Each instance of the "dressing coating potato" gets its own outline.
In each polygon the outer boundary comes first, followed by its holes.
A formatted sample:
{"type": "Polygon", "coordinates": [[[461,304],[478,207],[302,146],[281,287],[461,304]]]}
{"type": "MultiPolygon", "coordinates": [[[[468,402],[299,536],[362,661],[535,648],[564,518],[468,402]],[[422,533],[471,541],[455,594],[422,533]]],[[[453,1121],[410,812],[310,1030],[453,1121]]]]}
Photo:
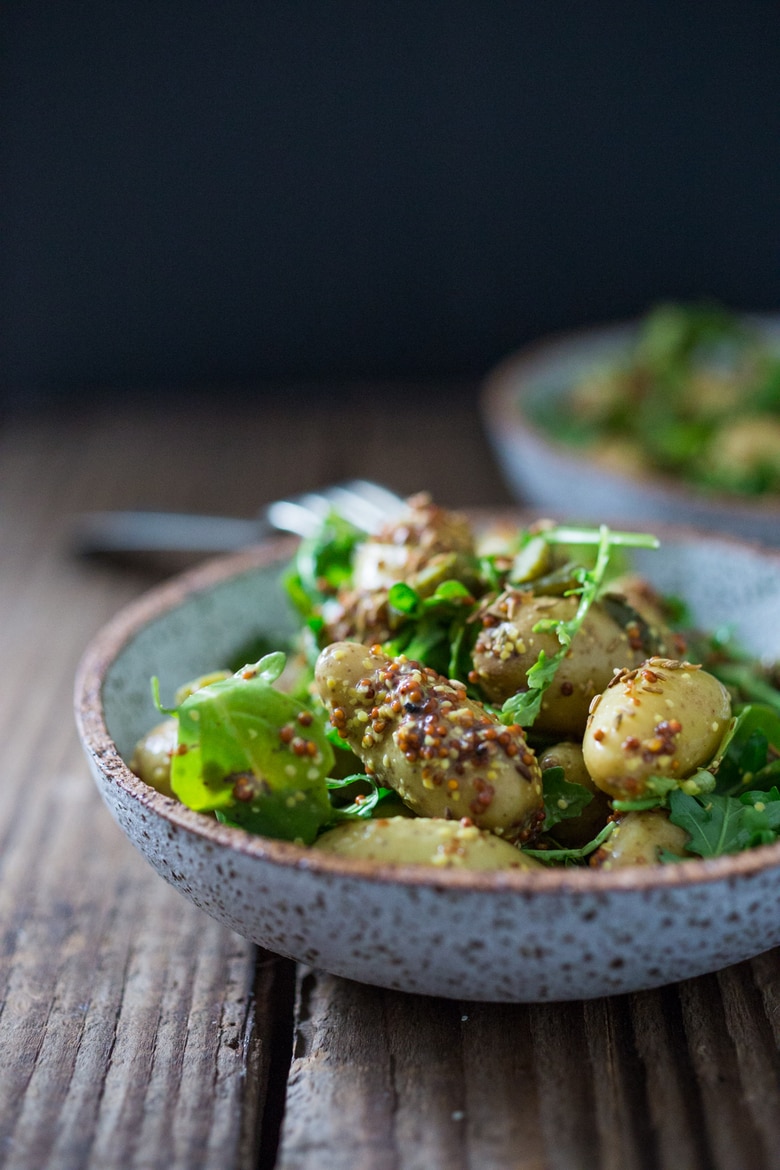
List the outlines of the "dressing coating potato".
{"type": "MultiPolygon", "coordinates": [[[[509,590],[500,596],[483,615],[484,626],[477,639],[474,652],[474,677],[489,700],[498,703],[527,688],[527,674],[543,649],[549,658],[561,649],[556,633],[534,633],[533,627],[543,619],[570,620],[578,609],[577,597],[535,596],[528,592],[509,590]]],[[[628,666],[638,666],[648,653],[628,630],[621,628],[600,603],[594,603],[588,613],[542,702],[533,730],[563,737],[580,737],[585,729],[591,700],[607,686],[615,670],[628,666]]]]}
{"type": "Polygon", "coordinates": [[[324,603],[322,610],[324,622],[323,638],[328,642],[355,640],[368,644],[386,641],[391,635],[397,620],[388,607],[388,591],[395,582],[405,581],[422,597],[429,597],[442,582],[448,579],[458,579],[471,588],[478,588],[474,535],[468,518],[432,503],[429,493],[420,493],[409,498],[402,513],[356,546],[353,559],[351,585],[324,603]]]}
{"type": "Polygon", "coordinates": [[[709,762],[720,744],[731,716],[730,697],[721,682],[698,665],[661,658],[650,658],[637,669],[621,671],[601,696],[594,700],[583,740],[583,756],[588,771],[599,788],[616,798],[633,799],[646,795],[646,784],[650,775],[684,779],[709,762]]]}
{"type": "Polygon", "coordinates": [[[458,820],[470,816],[474,823],[512,841],[526,841],[537,832],[544,818],[540,768],[519,727],[502,726],[478,704],[468,699],[464,686],[402,656],[392,660],[378,649],[352,642],[331,644],[320,654],[315,673],[317,686],[335,727],[363,762],[366,772],[397,791],[406,804],[421,816],[458,820]]]}
{"type": "MultiPolygon", "coordinates": [[[[460,558],[473,558],[475,554],[474,535],[468,519],[460,514],[445,509],[433,503],[427,492],[409,498],[402,514],[357,546],[353,563],[353,588],[357,590],[373,590],[389,586],[400,580],[412,581],[435,560],[443,558],[450,567],[460,558]]],[[[450,576],[458,575],[451,571],[450,576]]]]}
{"type": "Polygon", "coordinates": [[[567,848],[578,848],[592,840],[606,823],[612,808],[607,795],[596,786],[585,766],[581,745],[571,742],[562,742],[546,749],[539,755],[539,762],[543,773],[548,769],[559,767],[563,769],[566,781],[586,788],[592,795],[591,801],[578,816],[567,818],[557,823],[550,831],[556,842],[567,848]]]}
{"type": "Polygon", "coordinates": [[[455,868],[472,870],[525,869],[540,868],[541,864],[505,841],[471,823],[430,818],[393,817],[347,822],[322,834],[314,844],[314,848],[343,856],[389,864],[421,864],[444,868],[455,868]]]}
{"type": "Polygon", "coordinates": [[[630,811],[617,818],[616,828],[590,861],[591,866],[607,870],[634,865],[659,864],[659,850],[663,849],[681,857],[688,855],[686,847],[689,837],[685,830],[671,822],[666,811],[658,809],[639,811],[630,811]]]}
{"type": "Polygon", "coordinates": [[[129,764],[130,769],[147,784],[168,796],[173,796],[170,782],[171,768],[171,754],[177,748],[178,724],[176,718],[169,718],[154,727],[141,738],[135,746],[129,764]]]}

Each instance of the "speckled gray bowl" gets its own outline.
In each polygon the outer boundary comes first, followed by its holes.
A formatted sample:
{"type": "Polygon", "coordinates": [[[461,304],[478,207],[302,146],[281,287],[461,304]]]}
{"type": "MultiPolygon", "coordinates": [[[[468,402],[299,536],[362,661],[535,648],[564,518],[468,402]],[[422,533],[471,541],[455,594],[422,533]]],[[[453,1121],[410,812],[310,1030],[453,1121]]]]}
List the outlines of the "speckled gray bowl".
{"type": "MultiPolygon", "coordinates": [[[[480,397],[484,424],[505,479],[519,502],[544,514],[589,522],[686,524],[780,546],[780,496],[756,498],[707,493],[672,477],[642,472],[626,474],[608,469],[582,451],[556,440],[531,421],[532,408],[541,401],[563,400],[573,383],[589,371],[626,354],[636,334],[638,322],[629,322],[552,337],[523,349],[504,360],[487,378],[480,397]]],[[[751,316],[745,318],[780,349],[780,318],[751,316]]]]}
{"type": "MultiPolygon", "coordinates": [[[[594,870],[486,873],[386,867],[330,856],[223,826],[164,797],[136,778],[125,764],[135,740],[158,718],[150,700],[149,676],[159,675],[164,699],[183,681],[221,664],[256,634],[288,631],[291,622],[278,582],[293,545],[284,540],[207,564],[152,591],[120,613],[90,644],[79,668],[75,693],[77,722],[87,759],[106,804],[129,838],[163,876],[202,909],[246,937],[271,950],[359,981],[414,992],[477,1000],[534,1001],[585,998],[646,988],[712,971],[780,943],[780,844],[714,860],[604,872],[594,870]]],[[[669,531],[660,552],[641,554],[637,566],[665,590],[686,595],[699,622],[711,627],[732,622],[740,639],[754,651],[780,657],[780,555],[731,540],[669,531]]]]}

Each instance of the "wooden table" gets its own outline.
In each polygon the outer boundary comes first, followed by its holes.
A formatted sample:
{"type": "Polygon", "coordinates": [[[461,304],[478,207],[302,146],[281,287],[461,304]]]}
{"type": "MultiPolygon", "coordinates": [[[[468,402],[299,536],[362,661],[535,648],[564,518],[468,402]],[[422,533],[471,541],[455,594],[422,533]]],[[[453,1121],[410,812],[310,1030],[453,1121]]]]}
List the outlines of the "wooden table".
{"type": "Polygon", "coordinates": [[[82,564],[70,555],[66,520],[76,509],[137,505],[250,515],[262,500],[354,474],[370,475],[405,493],[428,486],[447,505],[509,502],[480,430],[472,388],[373,386],[282,389],[237,401],[215,394],[126,405],[117,397],[91,410],[31,414],[7,420],[0,441],[0,644],[2,648],[2,798],[0,802],[0,1164],[10,1170],[193,1170],[337,1170],[556,1170],[653,1168],[739,1170],[780,1166],[780,954],[773,952],[714,975],[649,993],[560,1005],[488,1005],[419,998],[358,985],[265,954],[207,918],[161,880],[123,838],[98,799],[77,743],[71,711],[72,680],[79,655],[92,633],[124,603],[180,566],[171,556],[132,565],[82,564]]]}

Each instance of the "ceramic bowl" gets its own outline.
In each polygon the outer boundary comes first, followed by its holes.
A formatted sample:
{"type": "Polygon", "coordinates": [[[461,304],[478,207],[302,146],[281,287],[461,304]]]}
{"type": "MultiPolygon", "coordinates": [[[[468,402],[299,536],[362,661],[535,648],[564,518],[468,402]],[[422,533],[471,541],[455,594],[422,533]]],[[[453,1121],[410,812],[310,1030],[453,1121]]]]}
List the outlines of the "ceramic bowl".
{"type": "MultiPolygon", "coordinates": [[[[153,590],[124,610],[92,640],[79,667],[75,691],[77,723],[86,756],[106,805],[130,840],[165,878],[207,913],[267,949],[351,979],[404,991],[475,1000],[512,1002],[578,999],[648,988],[715,970],[780,943],[780,843],[722,858],[606,872],[586,869],[473,873],[416,867],[386,867],[337,857],[226,827],[163,796],[134,776],[125,764],[137,739],[159,719],[150,699],[150,676],[158,674],[164,699],[181,683],[233,658],[254,635],[283,636],[293,627],[279,581],[295,543],[283,539],[203,566],[153,590]]],[[[688,598],[697,621],[711,628],[732,622],[741,641],[753,651],[780,657],[780,554],[725,538],[669,530],[659,551],[639,554],[636,565],[662,589],[688,598]]]]}
{"type": "MultiPolygon", "coordinates": [[[[629,524],[677,523],[723,532],[780,546],[780,498],[775,494],[763,498],[707,493],[670,476],[643,472],[629,473],[611,470],[570,445],[557,441],[531,421],[534,407],[542,401],[563,400],[583,372],[610,363],[628,352],[638,331],[638,322],[628,322],[553,337],[518,351],[500,364],[487,378],[481,393],[482,417],[500,467],[513,494],[523,504],[544,514],[589,522],[611,522],[629,524]]],[[[780,347],[780,318],[751,316],[745,318],[776,346],[780,347]]]]}

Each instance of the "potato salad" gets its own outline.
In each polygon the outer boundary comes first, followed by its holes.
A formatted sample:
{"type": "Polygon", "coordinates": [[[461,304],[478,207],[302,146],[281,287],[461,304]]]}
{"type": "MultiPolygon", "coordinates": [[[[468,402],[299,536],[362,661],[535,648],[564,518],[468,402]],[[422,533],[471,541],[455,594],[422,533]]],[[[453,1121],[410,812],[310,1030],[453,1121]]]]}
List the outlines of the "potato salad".
{"type": "Polygon", "coordinates": [[[570,444],[606,468],[634,477],[639,473],[663,473],[695,487],[700,493],[726,493],[741,497],[776,496],[780,491],[780,345],[776,322],[773,330],[715,304],[667,304],[657,305],[642,318],[631,341],[620,352],[598,362],[585,363],[564,394],[540,400],[532,410],[532,419],[556,441],[570,444]]]}
{"type": "Polygon", "coordinates": [[[298,636],[247,665],[217,664],[214,674],[185,682],[168,708],[152,683],[160,718],[137,745],[129,765],[143,781],[224,824],[368,863],[490,870],[661,864],[731,853],[774,842],[780,833],[780,692],[774,667],[752,661],[727,635],[695,629],[680,598],[662,597],[631,569],[631,549],[658,546],[653,535],[567,526],[543,520],[522,529],[507,524],[481,529],[422,494],[410,498],[402,515],[370,535],[332,515],[315,536],[302,541],[284,581],[299,620],[298,636]]]}

